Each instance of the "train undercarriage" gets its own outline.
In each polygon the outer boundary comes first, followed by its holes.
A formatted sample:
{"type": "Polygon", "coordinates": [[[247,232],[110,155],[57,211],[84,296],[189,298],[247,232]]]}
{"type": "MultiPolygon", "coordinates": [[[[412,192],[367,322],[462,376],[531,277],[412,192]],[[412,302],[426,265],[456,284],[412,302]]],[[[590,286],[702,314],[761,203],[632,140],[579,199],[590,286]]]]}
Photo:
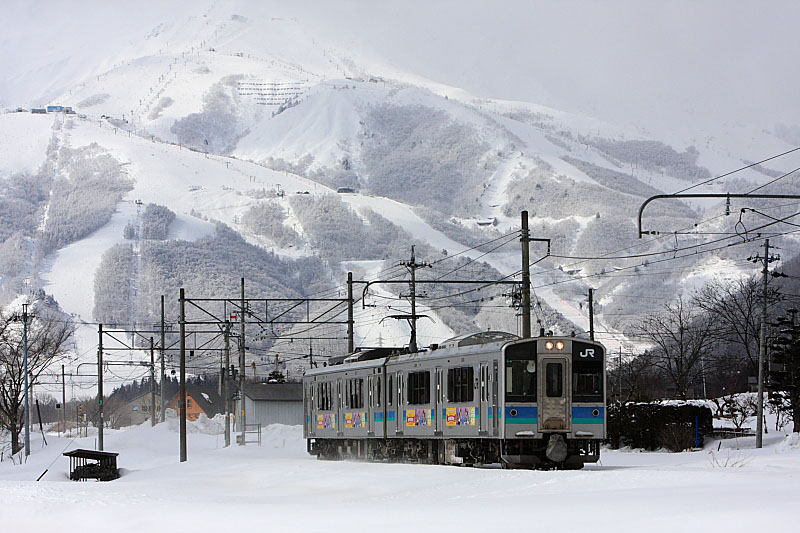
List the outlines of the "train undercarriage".
{"type": "Polygon", "coordinates": [[[358,460],[375,462],[433,464],[467,466],[499,465],[504,468],[537,469],[559,469],[570,470],[581,469],[585,463],[598,462],[601,441],[566,439],[561,434],[555,434],[543,439],[427,439],[397,438],[375,439],[307,439],[308,452],[322,460],[358,460]]]}

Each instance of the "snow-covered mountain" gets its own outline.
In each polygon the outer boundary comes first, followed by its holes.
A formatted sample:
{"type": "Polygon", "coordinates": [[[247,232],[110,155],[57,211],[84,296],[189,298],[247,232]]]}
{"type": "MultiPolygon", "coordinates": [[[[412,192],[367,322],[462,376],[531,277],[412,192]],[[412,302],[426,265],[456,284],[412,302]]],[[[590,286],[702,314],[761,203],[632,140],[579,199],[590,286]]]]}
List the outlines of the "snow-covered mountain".
{"type": "MultiPolygon", "coordinates": [[[[612,350],[630,342],[621,332],[642,312],[714,275],[737,276],[750,270],[739,247],[658,263],[665,256],[636,256],[701,243],[733,228],[740,203],[733,202],[733,216],[722,216],[724,202],[657,203],[648,208],[646,224],[667,234],[643,242],[636,239],[635,213],[646,196],[674,192],[765,156],[791,149],[785,132],[752,131],[716,137],[661,141],[637,130],[532,103],[485,99],[333,46],[270,4],[241,1],[194,2],[191,7],[146,1],[116,19],[114,7],[99,2],[69,4],[69,17],[47,17],[46,40],[39,28],[47,11],[23,3],[10,10],[15,23],[0,39],[4,77],[0,81],[0,208],[2,212],[0,282],[6,304],[36,288],[53,295],[64,311],[88,323],[151,324],[157,319],[158,294],[174,300],[179,285],[210,298],[225,290],[234,295],[240,275],[252,281],[253,294],[295,296],[335,292],[348,268],[360,279],[377,279],[403,273],[391,265],[408,256],[411,243],[421,247],[424,258],[437,264],[430,277],[493,279],[514,274],[520,267],[517,239],[499,237],[518,228],[520,210],[529,210],[534,237],[551,238],[551,256],[536,264],[533,281],[542,326],[583,331],[588,327],[585,302],[588,286],[598,290],[601,331],[612,350]],[[31,112],[49,105],[70,106],[76,114],[31,112]],[[356,191],[337,195],[340,186],[356,191]]],[[[422,310],[433,318],[420,324],[420,341],[426,344],[472,328],[514,329],[517,319],[508,294],[497,290],[477,297],[431,293],[422,310]]],[[[356,314],[358,341],[365,345],[407,343],[408,326],[383,318],[407,307],[388,286],[372,286],[369,303],[356,314]]],[[[697,189],[712,192],[746,192],[799,165],[795,154],[697,189]]],[[[79,331],[76,357],[92,356],[97,328],[88,324],[79,331]]],[[[744,214],[744,227],[758,227],[765,219],[744,214]]],[[[791,191],[798,187],[787,179],[780,190],[791,191]]],[[[774,217],[790,212],[772,207],[774,217]]],[[[265,356],[252,356],[266,368],[265,356]]],[[[545,250],[533,247],[536,260],[545,250]]]]}

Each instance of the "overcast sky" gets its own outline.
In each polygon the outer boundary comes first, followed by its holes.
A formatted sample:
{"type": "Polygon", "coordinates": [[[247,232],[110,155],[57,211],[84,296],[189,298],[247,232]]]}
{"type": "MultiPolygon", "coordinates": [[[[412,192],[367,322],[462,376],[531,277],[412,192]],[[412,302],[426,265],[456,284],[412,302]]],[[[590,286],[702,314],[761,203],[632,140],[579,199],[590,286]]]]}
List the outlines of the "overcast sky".
{"type": "Polygon", "coordinates": [[[797,24],[800,19],[800,2],[682,1],[556,2],[512,1],[436,1],[368,2],[341,0],[322,10],[305,6],[298,18],[335,40],[432,79],[464,88],[480,96],[533,101],[629,122],[683,120],[742,121],[770,129],[776,122],[800,125],[800,106],[797,101],[800,40],[797,24]]]}

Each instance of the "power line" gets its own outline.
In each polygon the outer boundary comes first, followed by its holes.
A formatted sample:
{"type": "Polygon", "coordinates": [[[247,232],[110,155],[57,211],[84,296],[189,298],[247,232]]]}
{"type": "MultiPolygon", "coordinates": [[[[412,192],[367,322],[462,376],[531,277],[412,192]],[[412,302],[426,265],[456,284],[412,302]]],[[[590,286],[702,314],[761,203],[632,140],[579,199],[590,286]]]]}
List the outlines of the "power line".
{"type": "Polygon", "coordinates": [[[800,146],[770,157],[763,159],[759,161],[742,167],[693,185],[671,194],[679,194],[692,189],[731,175],[738,172],[754,167],[766,162],[789,154],[800,150],[800,146]]]}

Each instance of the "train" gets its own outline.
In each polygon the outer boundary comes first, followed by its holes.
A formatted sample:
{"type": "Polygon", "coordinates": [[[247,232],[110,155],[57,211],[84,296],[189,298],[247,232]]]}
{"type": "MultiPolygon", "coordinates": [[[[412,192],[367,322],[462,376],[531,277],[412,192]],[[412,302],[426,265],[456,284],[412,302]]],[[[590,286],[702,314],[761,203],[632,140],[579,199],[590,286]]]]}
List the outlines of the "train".
{"type": "Polygon", "coordinates": [[[459,336],[414,352],[386,347],[360,350],[346,356],[332,357],[326,366],[308,371],[303,378],[304,435],[309,453],[320,459],[336,460],[340,459],[473,466],[498,464],[505,468],[578,469],[599,459],[601,444],[606,437],[606,388],[605,349],[601,343],[579,337],[545,334],[527,339],[496,330],[459,336]]]}

